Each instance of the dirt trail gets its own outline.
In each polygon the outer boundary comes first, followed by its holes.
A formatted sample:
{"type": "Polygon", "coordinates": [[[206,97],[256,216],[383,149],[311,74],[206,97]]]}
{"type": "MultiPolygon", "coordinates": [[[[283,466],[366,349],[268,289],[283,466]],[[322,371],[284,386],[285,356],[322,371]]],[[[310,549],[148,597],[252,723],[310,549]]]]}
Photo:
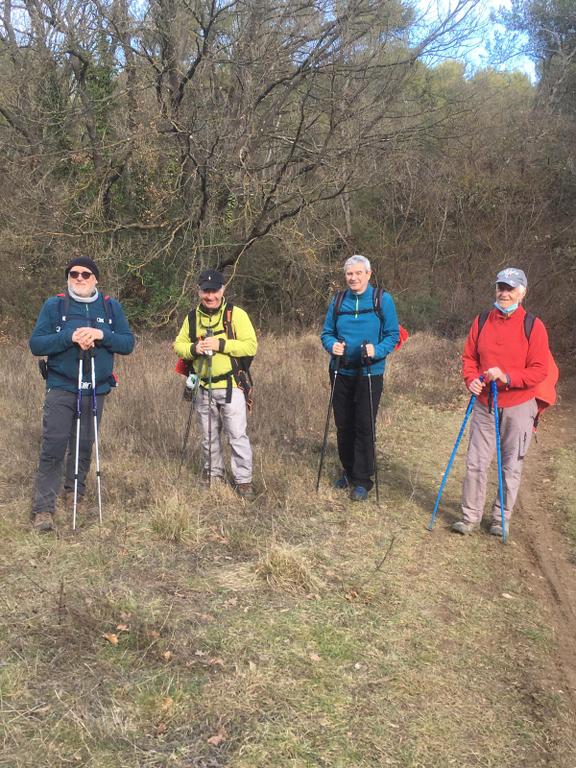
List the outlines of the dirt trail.
{"type": "Polygon", "coordinates": [[[516,540],[524,546],[532,562],[535,571],[543,577],[537,581],[536,590],[549,609],[553,623],[558,652],[558,664],[564,678],[563,685],[576,706],[576,564],[574,560],[574,551],[562,530],[555,500],[555,489],[551,479],[550,460],[559,448],[576,446],[576,375],[572,372],[571,376],[565,376],[560,390],[561,398],[558,406],[548,410],[539,429],[538,444],[533,446],[528,458],[515,515],[519,524],[513,528],[512,532],[516,540]]]}

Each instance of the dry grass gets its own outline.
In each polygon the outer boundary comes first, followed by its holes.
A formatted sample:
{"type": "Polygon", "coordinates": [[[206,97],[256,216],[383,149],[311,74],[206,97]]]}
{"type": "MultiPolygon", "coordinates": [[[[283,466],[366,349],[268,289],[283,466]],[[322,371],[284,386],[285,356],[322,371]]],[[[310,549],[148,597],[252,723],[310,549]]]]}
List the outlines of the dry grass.
{"type": "Polygon", "coordinates": [[[109,399],[102,432],[105,521],[101,529],[89,510],[75,536],[62,517],[59,537],[39,537],[29,531],[28,507],[40,436],[41,383],[25,346],[0,345],[0,476],[2,611],[0,642],[0,699],[3,739],[0,767],[36,766],[231,768],[372,768],[388,766],[574,767],[576,754],[570,707],[553,656],[554,639],[548,611],[533,598],[525,553],[514,543],[505,549],[485,535],[465,540],[448,535],[445,524],[456,514],[462,463],[456,465],[435,533],[424,530],[466,398],[452,379],[459,360],[457,346],[417,334],[391,364],[378,426],[382,503],[353,504],[328,486],[337,469],[333,435],[320,495],[313,491],[328,396],[326,360],[315,337],[264,338],[253,368],[257,383],[256,410],[250,423],[256,459],[257,501],[245,504],[224,486],[207,493],[198,489],[198,428],[194,425],[182,480],[175,482],[187,409],[168,343],[142,342],[133,357],[120,361],[121,387],[109,399]]]}

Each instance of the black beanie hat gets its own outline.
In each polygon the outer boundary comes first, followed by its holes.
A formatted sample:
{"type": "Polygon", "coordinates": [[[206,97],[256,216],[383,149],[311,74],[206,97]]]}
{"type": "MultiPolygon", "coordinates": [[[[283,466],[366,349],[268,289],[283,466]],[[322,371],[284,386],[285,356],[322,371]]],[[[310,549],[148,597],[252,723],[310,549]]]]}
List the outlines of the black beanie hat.
{"type": "Polygon", "coordinates": [[[93,260],[88,257],[81,256],[71,260],[67,265],[65,269],[65,275],[68,279],[68,275],[71,269],[77,266],[81,266],[86,268],[90,270],[95,276],[98,281],[99,279],[99,271],[97,266],[93,260]]]}

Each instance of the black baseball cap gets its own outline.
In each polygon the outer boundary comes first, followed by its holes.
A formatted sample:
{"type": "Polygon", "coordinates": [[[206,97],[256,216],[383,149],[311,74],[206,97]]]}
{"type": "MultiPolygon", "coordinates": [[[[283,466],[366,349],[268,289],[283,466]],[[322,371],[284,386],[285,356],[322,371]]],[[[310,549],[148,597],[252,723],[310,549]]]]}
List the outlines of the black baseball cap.
{"type": "Polygon", "coordinates": [[[207,269],[200,273],[198,280],[198,285],[201,290],[206,291],[218,291],[221,287],[225,285],[225,279],[221,272],[214,269],[207,269]]]}

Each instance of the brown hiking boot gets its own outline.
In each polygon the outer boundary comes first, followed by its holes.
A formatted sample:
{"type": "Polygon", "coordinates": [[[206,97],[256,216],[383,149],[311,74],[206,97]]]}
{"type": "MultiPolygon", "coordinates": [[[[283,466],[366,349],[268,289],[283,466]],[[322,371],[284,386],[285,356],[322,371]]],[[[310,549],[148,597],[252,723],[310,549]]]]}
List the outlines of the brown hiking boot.
{"type": "MultiPolygon", "coordinates": [[[[66,490],[62,495],[65,513],[73,513],[74,501],[74,495],[73,491],[66,490]]],[[[78,494],[77,501],[77,512],[83,503],[84,497],[78,494]]]]}
{"type": "Polygon", "coordinates": [[[40,533],[45,533],[53,531],[55,529],[53,512],[40,512],[35,514],[33,521],[33,526],[36,531],[40,533]]]}
{"type": "Polygon", "coordinates": [[[255,492],[252,483],[237,483],[235,489],[237,494],[242,498],[248,501],[254,500],[255,496],[255,492]]]}

